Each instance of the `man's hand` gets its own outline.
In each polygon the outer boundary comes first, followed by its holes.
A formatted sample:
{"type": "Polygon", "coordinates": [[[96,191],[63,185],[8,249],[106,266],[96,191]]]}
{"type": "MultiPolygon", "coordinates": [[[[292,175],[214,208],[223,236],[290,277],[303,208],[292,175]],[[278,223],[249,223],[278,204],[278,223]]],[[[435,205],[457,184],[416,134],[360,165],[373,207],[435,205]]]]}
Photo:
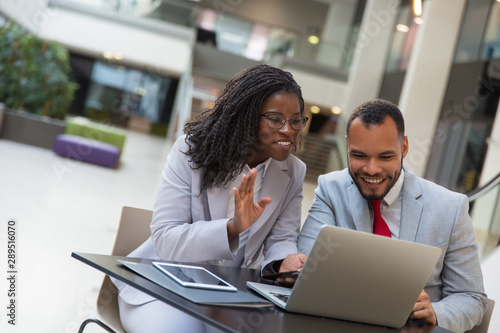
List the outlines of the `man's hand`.
{"type": "MultiPolygon", "coordinates": [[[[307,258],[306,254],[301,253],[292,254],[287,256],[283,261],[280,267],[279,272],[281,272],[301,270],[307,258]]],[[[295,283],[297,279],[290,277],[284,278],[279,278],[275,281],[286,287],[292,287],[295,283]]]]}
{"type": "Polygon", "coordinates": [[[410,318],[415,319],[424,319],[428,323],[433,325],[437,325],[437,319],[434,310],[427,294],[423,289],[416,303],[413,308],[410,318]]]}
{"type": "Polygon", "coordinates": [[[227,226],[228,237],[231,238],[236,236],[250,227],[254,223],[256,222],[263,212],[265,208],[272,200],[268,197],[261,198],[258,202],[254,202],[254,184],[257,174],[257,170],[253,168],[250,172],[250,176],[243,175],[241,184],[239,189],[233,188],[235,200],[235,205],[234,218],[228,221],[227,226]]]}

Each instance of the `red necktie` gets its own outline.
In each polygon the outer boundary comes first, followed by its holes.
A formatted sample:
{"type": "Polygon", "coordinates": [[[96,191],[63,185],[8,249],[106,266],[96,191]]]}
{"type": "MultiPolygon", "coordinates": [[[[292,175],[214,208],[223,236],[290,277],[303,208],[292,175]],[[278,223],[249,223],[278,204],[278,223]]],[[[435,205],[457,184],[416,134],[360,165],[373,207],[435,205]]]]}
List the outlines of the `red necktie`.
{"type": "Polygon", "coordinates": [[[374,215],[373,232],[374,234],[389,237],[391,238],[391,233],[389,228],[387,224],[384,220],[381,215],[380,208],[380,200],[373,200],[375,201],[370,201],[371,204],[373,209],[374,215]]]}

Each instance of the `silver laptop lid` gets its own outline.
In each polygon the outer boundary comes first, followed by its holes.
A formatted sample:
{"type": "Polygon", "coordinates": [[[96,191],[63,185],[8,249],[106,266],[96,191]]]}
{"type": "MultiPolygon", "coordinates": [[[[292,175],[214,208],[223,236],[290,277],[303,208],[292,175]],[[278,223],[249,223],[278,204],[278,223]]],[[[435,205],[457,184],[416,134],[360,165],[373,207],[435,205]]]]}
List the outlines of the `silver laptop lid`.
{"type": "Polygon", "coordinates": [[[302,271],[294,287],[285,309],[290,311],[398,328],[404,325],[420,293],[424,287],[441,254],[440,248],[394,239],[332,226],[324,226],[320,231],[302,271]]]}

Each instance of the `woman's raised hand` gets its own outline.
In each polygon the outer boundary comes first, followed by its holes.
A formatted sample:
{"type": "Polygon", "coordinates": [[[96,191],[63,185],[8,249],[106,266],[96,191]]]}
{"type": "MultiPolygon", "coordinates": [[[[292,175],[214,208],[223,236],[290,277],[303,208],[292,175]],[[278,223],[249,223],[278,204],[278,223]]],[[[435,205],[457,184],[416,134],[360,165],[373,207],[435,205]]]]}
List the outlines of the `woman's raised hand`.
{"type": "Polygon", "coordinates": [[[251,169],[249,177],[247,175],[243,175],[241,184],[239,189],[233,188],[235,203],[234,218],[229,221],[227,225],[228,235],[231,238],[238,235],[249,228],[261,215],[266,207],[272,200],[268,197],[261,198],[258,202],[254,202],[254,185],[257,174],[257,169],[251,169]]]}

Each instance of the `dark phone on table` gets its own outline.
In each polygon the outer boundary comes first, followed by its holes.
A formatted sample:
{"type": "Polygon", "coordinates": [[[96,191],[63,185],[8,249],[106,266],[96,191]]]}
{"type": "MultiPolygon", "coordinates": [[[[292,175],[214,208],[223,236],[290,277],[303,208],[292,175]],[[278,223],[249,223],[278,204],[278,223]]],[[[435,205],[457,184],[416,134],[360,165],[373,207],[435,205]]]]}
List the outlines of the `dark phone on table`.
{"type": "Polygon", "coordinates": [[[290,277],[295,279],[299,276],[300,272],[301,271],[296,270],[294,271],[288,271],[277,273],[265,274],[264,273],[262,277],[265,279],[275,280],[275,279],[279,278],[283,278],[290,277]]]}

